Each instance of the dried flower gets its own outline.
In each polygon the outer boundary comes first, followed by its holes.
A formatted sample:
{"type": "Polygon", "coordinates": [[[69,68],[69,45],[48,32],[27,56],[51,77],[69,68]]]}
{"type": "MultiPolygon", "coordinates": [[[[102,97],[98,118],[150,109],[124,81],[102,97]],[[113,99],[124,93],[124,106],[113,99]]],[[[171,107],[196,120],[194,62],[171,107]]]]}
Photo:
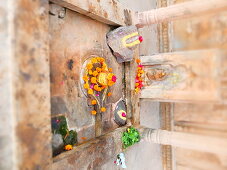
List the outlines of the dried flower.
{"type": "Polygon", "coordinates": [[[65,150],[72,150],[73,146],[71,145],[66,145],[65,148],[65,150]]]}

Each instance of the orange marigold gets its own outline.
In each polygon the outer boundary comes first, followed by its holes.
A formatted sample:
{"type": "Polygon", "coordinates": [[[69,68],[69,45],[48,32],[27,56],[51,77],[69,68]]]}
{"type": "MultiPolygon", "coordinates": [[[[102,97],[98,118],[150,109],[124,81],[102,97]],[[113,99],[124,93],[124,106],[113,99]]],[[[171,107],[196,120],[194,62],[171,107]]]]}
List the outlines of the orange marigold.
{"type": "Polygon", "coordinates": [[[136,63],[138,64],[142,61],[140,59],[136,59],[136,63]]]}
{"type": "Polygon", "coordinates": [[[109,73],[107,77],[107,80],[112,80],[112,77],[115,75],[113,73],[109,73]]]}
{"type": "Polygon", "coordinates": [[[99,61],[102,62],[106,61],[105,60],[104,58],[100,57],[99,61]]]}
{"type": "Polygon", "coordinates": [[[100,86],[96,85],[94,86],[94,90],[99,91],[99,87],[100,86]]]}
{"type": "Polygon", "coordinates": [[[144,70],[140,70],[139,73],[142,74],[144,73],[144,70]]]}
{"type": "Polygon", "coordinates": [[[98,74],[97,70],[96,72],[95,70],[93,73],[93,76],[97,76],[98,74]]]}
{"type": "Polygon", "coordinates": [[[86,67],[88,68],[86,69],[90,69],[89,70],[93,68],[93,65],[90,63],[88,63],[86,67]]]}
{"type": "Polygon", "coordinates": [[[88,94],[92,94],[91,95],[93,94],[93,90],[92,89],[88,89],[88,94]]]}
{"type": "Polygon", "coordinates": [[[108,86],[112,86],[114,83],[113,81],[108,81],[108,86]]]}
{"type": "Polygon", "coordinates": [[[96,115],[97,112],[94,110],[92,110],[91,113],[92,115],[96,115]]]}
{"type": "Polygon", "coordinates": [[[91,79],[91,83],[97,83],[97,82],[96,79],[97,81],[96,77],[92,77],[91,79]]]}
{"type": "Polygon", "coordinates": [[[85,83],[87,84],[84,84],[84,88],[87,89],[89,88],[89,84],[85,83]]]}
{"type": "Polygon", "coordinates": [[[91,103],[92,105],[96,105],[97,103],[97,101],[96,100],[92,100],[91,103]]]}
{"type": "Polygon", "coordinates": [[[107,69],[110,71],[108,72],[112,72],[113,71],[112,68],[107,69]]]}
{"type": "Polygon", "coordinates": [[[63,148],[65,148],[65,150],[72,150],[73,146],[71,145],[67,145],[63,148]]]}
{"type": "Polygon", "coordinates": [[[88,76],[84,76],[83,79],[84,81],[88,81],[89,77],[88,79],[88,76]]]}
{"type": "Polygon", "coordinates": [[[139,83],[135,83],[136,88],[138,85],[139,87],[139,83]]]}
{"type": "Polygon", "coordinates": [[[97,72],[101,72],[101,68],[99,67],[97,67],[96,70],[97,72]]]}
{"type": "Polygon", "coordinates": [[[105,112],[106,110],[105,106],[104,108],[103,106],[101,109],[101,112],[105,112]]]}
{"type": "Polygon", "coordinates": [[[108,95],[106,96],[111,96],[113,94],[110,92],[106,94],[108,95]]]}
{"type": "Polygon", "coordinates": [[[135,92],[138,93],[140,89],[137,87],[136,89],[135,87],[135,92]]]}
{"type": "Polygon", "coordinates": [[[91,61],[93,63],[97,63],[98,62],[96,58],[92,58],[91,61]]]}
{"type": "Polygon", "coordinates": [[[92,70],[89,70],[88,74],[89,72],[89,75],[92,75],[93,74],[92,70]]]}

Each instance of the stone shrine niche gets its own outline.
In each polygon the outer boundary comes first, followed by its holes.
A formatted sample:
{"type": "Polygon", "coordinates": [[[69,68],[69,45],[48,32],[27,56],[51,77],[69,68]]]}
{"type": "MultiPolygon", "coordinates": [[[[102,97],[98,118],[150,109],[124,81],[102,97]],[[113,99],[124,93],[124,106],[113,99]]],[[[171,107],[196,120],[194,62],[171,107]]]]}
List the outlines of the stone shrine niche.
{"type": "MultiPolygon", "coordinates": [[[[52,125],[54,156],[66,150],[73,149],[66,145],[72,145],[75,147],[106,133],[107,133],[125,124],[126,120],[118,124],[114,121],[115,117],[114,114],[115,106],[120,100],[124,100],[124,78],[124,65],[117,62],[106,43],[106,35],[110,30],[110,26],[107,25],[80,14],[64,8],[65,12],[63,16],[59,17],[51,14],[49,15],[50,29],[50,57],[51,99],[51,109],[52,125]],[[117,77],[115,84],[109,88],[106,94],[111,93],[111,96],[107,96],[104,102],[105,112],[96,115],[92,115],[92,110],[96,109],[91,103],[93,99],[87,95],[87,91],[84,87],[83,74],[83,70],[85,70],[86,62],[95,57],[103,57],[108,67],[112,69],[112,73],[117,77]],[[62,139],[59,134],[59,133],[61,133],[62,139]]],[[[55,13],[63,8],[55,4],[51,4],[50,9],[55,13]]],[[[123,111],[118,113],[122,115],[123,111]]]]}

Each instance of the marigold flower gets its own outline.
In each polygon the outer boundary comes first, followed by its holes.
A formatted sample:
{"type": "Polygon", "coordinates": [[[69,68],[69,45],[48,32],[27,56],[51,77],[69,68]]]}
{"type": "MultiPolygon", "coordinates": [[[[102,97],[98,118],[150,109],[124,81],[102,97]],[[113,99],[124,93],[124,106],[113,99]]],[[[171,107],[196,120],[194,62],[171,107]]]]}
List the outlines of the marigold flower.
{"type": "Polygon", "coordinates": [[[96,105],[97,103],[97,101],[96,100],[92,100],[91,103],[92,105],[96,105]]]}
{"type": "Polygon", "coordinates": [[[97,61],[100,62],[100,58],[102,57],[96,57],[97,61]]]}
{"type": "Polygon", "coordinates": [[[112,80],[112,77],[115,75],[113,73],[109,73],[107,77],[107,80],[112,80]]]}
{"type": "Polygon", "coordinates": [[[91,113],[92,115],[96,115],[97,112],[94,110],[92,110],[91,113]]]}
{"type": "Polygon", "coordinates": [[[88,76],[84,76],[83,79],[84,81],[88,81],[89,77],[88,79],[88,76]]]}
{"type": "Polygon", "coordinates": [[[140,89],[137,87],[136,89],[135,87],[135,92],[138,93],[140,89]]]}
{"type": "Polygon", "coordinates": [[[102,86],[101,89],[102,90],[106,88],[106,86],[102,86]]]}
{"type": "Polygon", "coordinates": [[[108,81],[108,86],[112,86],[114,83],[113,81],[108,81]]]}
{"type": "Polygon", "coordinates": [[[93,68],[93,65],[90,63],[88,63],[86,67],[88,68],[86,69],[90,69],[89,70],[93,68]]]}
{"type": "Polygon", "coordinates": [[[138,85],[139,87],[139,83],[135,83],[136,88],[138,85]]]}
{"type": "Polygon", "coordinates": [[[89,72],[89,75],[92,75],[93,74],[92,70],[89,70],[88,74],[89,72]]]}
{"type": "Polygon", "coordinates": [[[93,73],[93,76],[97,76],[98,74],[97,70],[96,72],[95,70],[93,73]]]}
{"type": "Polygon", "coordinates": [[[136,63],[138,64],[142,61],[140,59],[136,59],[136,63]]]}
{"type": "Polygon", "coordinates": [[[104,108],[103,106],[101,109],[101,112],[105,112],[106,110],[105,106],[104,108]]]}
{"type": "Polygon", "coordinates": [[[109,72],[112,72],[113,71],[112,68],[108,68],[109,72]]]}
{"type": "Polygon", "coordinates": [[[97,83],[97,82],[96,79],[97,81],[96,77],[92,77],[91,79],[91,83],[97,83]]]}
{"type": "Polygon", "coordinates": [[[92,94],[91,95],[93,94],[93,90],[92,89],[88,89],[88,94],[92,94]]]}
{"type": "Polygon", "coordinates": [[[100,57],[99,61],[102,62],[106,61],[105,60],[104,58],[100,57]]]}
{"type": "Polygon", "coordinates": [[[87,84],[84,84],[84,88],[87,89],[89,88],[89,84],[85,83],[87,84]]]}
{"type": "Polygon", "coordinates": [[[95,85],[94,88],[94,90],[99,91],[100,91],[100,87],[97,85],[95,85]]]}
{"type": "Polygon", "coordinates": [[[63,148],[65,148],[65,150],[72,150],[73,146],[71,145],[67,145],[63,148]]]}
{"type": "Polygon", "coordinates": [[[113,94],[110,92],[106,94],[108,95],[106,96],[111,96],[113,94]]]}
{"type": "Polygon", "coordinates": [[[99,67],[97,67],[96,70],[97,72],[101,72],[101,68],[99,67]]]}
{"type": "Polygon", "coordinates": [[[136,75],[139,77],[141,77],[141,74],[139,73],[136,75]]]}
{"type": "Polygon", "coordinates": [[[144,70],[140,70],[139,73],[142,74],[144,73],[144,70]]]}
{"type": "Polygon", "coordinates": [[[98,62],[96,58],[92,58],[91,61],[93,64],[98,62]]]}

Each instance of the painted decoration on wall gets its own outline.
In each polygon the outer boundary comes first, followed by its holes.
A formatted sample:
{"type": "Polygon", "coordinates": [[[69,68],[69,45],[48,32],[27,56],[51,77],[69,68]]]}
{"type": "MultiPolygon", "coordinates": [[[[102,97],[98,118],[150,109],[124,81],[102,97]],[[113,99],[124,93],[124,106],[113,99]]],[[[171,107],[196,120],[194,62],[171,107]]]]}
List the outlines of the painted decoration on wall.
{"type": "Polygon", "coordinates": [[[116,123],[117,124],[120,126],[124,126],[126,123],[127,118],[126,107],[125,103],[121,98],[120,101],[117,102],[115,107],[114,108],[114,120],[116,123]]]}
{"type": "Polygon", "coordinates": [[[96,56],[93,57],[88,59],[85,63],[85,69],[84,67],[82,71],[83,79],[83,87],[85,90],[86,95],[91,99],[91,105],[93,105],[95,109],[91,111],[91,115],[95,115],[100,112],[104,112],[106,111],[105,102],[106,97],[108,97],[112,95],[110,91],[109,93],[109,88],[114,85],[117,79],[117,78],[112,72],[112,68],[109,68],[104,58],[96,56]]]}
{"type": "Polygon", "coordinates": [[[113,55],[117,58],[117,62],[119,63],[132,61],[133,59],[133,51],[143,40],[142,36],[139,35],[138,31],[136,26],[122,26],[124,27],[120,27],[112,31],[107,34],[107,43],[112,50],[113,51],[113,55]]]}

